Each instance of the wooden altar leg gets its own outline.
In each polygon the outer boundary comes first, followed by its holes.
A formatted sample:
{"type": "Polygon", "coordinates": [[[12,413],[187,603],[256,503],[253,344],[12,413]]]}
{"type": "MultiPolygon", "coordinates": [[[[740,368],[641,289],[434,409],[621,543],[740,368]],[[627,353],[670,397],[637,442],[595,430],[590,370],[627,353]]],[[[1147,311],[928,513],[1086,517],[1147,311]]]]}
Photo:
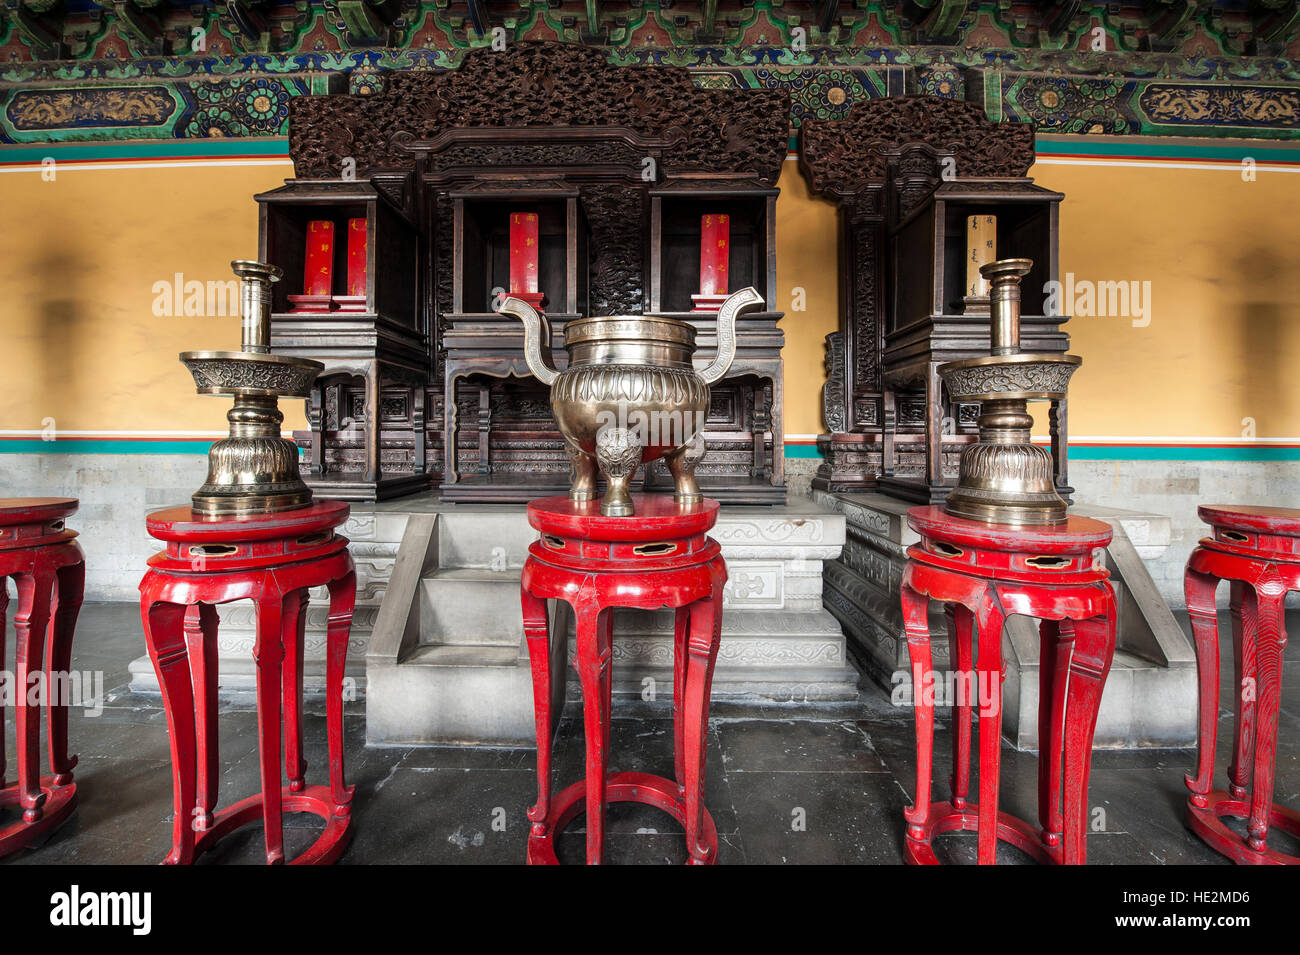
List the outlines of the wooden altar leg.
{"type": "Polygon", "coordinates": [[[1260,672],[1257,641],[1258,613],[1256,593],[1246,582],[1235,580],[1230,582],[1230,615],[1232,626],[1235,688],[1234,693],[1235,712],[1234,741],[1228,770],[1230,795],[1235,799],[1246,799],[1256,750],[1257,715],[1256,708],[1260,693],[1260,672]]]}
{"type": "Polygon", "coordinates": [[[526,811],[531,824],[531,835],[539,837],[547,835],[548,829],[546,822],[550,808],[552,730],[549,625],[546,600],[535,596],[526,589],[521,587],[521,598],[523,625],[529,654],[532,678],[537,749],[537,801],[526,811]]]}
{"type": "Polygon", "coordinates": [[[414,473],[423,474],[427,473],[426,452],[427,429],[426,418],[426,392],[424,386],[418,383],[412,387],[412,421],[414,437],[413,457],[414,473]]]}
{"type": "Polygon", "coordinates": [[[491,474],[490,447],[491,415],[491,398],[490,383],[481,383],[478,388],[479,398],[479,404],[477,422],[478,444],[478,459],[477,472],[481,474],[491,474]]]}
{"type": "Polygon", "coordinates": [[[980,865],[996,864],[998,837],[998,812],[1000,777],[1002,694],[1002,635],[1004,615],[993,586],[987,586],[976,611],[978,650],[976,666],[979,699],[979,752],[978,859],[980,865]]]}
{"type": "Polygon", "coordinates": [[[926,488],[927,500],[932,500],[932,490],[943,483],[943,471],[942,464],[944,437],[943,422],[945,408],[942,401],[942,382],[937,372],[938,363],[930,362],[926,380],[926,402],[927,406],[926,425],[926,488]]]}
{"type": "Polygon", "coordinates": [[[1247,828],[1250,848],[1260,852],[1265,850],[1272,808],[1279,706],[1285,647],[1287,640],[1284,623],[1285,589],[1261,586],[1256,590],[1257,634],[1255,642],[1258,667],[1258,724],[1256,732],[1250,815],[1247,828]]]}
{"type": "Polygon", "coordinates": [[[284,664],[282,669],[284,726],[285,772],[291,793],[303,791],[307,764],[303,754],[302,708],[304,673],[305,622],[310,599],[307,589],[286,594],[284,616],[282,622],[282,639],[284,650],[284,664]]]}
{"type": "Polygon", "coordinates": [[[607,707],[610,693],[612,655],[611,636],[612,611],[587,603],[575,607],[577,665],[583,694],[584,724],[586,744],[586,789],[587,865],[597,865],[602,863],[610,712],[607,707]]]}
{"type": "Polygon", "coordinates": [[[934,707],[933,695],[927,691],[927,681],[931,679],[932,666],[928,617],[928,599],[912,588],[905,578],[900,590],[903,616],[912,671],[912,701],[915,714],[916,749],[916,788],[913,805],[904,809],[904,816],[909,825],[909,837],[928,841],[929,836],[926,830],[930,818],[934,707]]]}
{"type": "Polygon", "coordinates": [[[309,458],[308,473],[312,475],[320,475],[324,473],[324,452],[323,391],[325,386],[318,381],[313,384],[307,402],[307,413],[308,425],[312,438],[312,444],[309,458]]]}
{"type": "Polygon", "coordinates": [[[54,579],[52,571],[42,570],[32,574],[22,574],[14,576],[18,595],[18,607],[15,614],[16,670],[15,704],[19,799],[25,821],[31,823],[39,821],[46,796],[40,785],[40,734],[41,706],[38,693],[34,702],[32,691],[38,689],[33,680],[33,675],[39,682],[42,669],[43,645],[50,617],[54,579]]]}
{"type": "Polygon", "coordinates": [[[196,735],[194,699],[183,625],[186,609],[184,605],[155,602],[149,590],[150,578],[146,577],[142,587],[141,616],[148,651],[158,679],[167,723],[173,782],[173,845],[163,864],[191,864],[194,857],[195,783],[196,760],[195,745],[196,735]]]}
{"type": "Polygon", "coordinates": [[[366,362],[364,403],[366,416],[365,455],[365,467],[364,482],[378,484],[381,472],[380,452],[381,414],[381,380],[377,361],[366,362]]]}
{"type": "Polygon", "coordinates": [[[1094,735],[1102,694],[1113,656],[1116,637],[1115,607],[1111,596],[1105,615],[1075,622],[1075,646],[1071,661],[1068,697],[1064,726],[1063,783],[1063,799],[1064,835],[1061,861],[1069,866],[1086,864],[1087,797],[1094,735]]]}
{"type": "Polygon", "coordinates": [[[206,830],[213,824],[220,777],[218,711],[218,668],[217,641],[219,619],[215,606],[204,604],[194,604],[186,607],[183,619],[183,632],[191,676],[196,724],[195,728],[197,784],[191,824],[196,831],[206,830]]]}
{"type": "Polygon", "coordinates": [[[283,864],[285,860],[283,845],[281,777],[282,687],[284,596],[265,592],[255,607],[257,632],[254,653],[257,669],[256,687],[260,767],[266,859],[269,864],[283,864]]]}
{"type": "Polygon", "coordinates": [[[676,609],[674,617],[673,668],[673,735],[675,780],[683,795],[685,791],[685,759],[684,736],[685,723],[683,716],[687,668],[688,640],[691,624],[690,605],[676,609]]]}
{"type": "Polygon", "coordinates": [[[1061,803],[1061,778],[1063,763],[1063,729],[1066,711],[1069,670],[1075,637],[1073,621],[1040,620],[1039,712],[1038,717],[1039,751],[1038,772],[1039,818],[1043,843],[1054,848],[1060,844],[1063,830],[1061,803]]]}
{"type": "Polygon", "coordinates": [[[458,482],[458,466],[456,440],[458,410],[456,404],[455,390],[457,377],[449,367],[445,372],[443,411],[444,439],[443,454],[444,458],[443,483],[448,485],[458,482]]]}
{"type": "Polygon", "coordinates": [[[700,840],[711,685],[720,640],[722,617],[722,583],[717,582],[710,597],[697,601],[691,605],[685,681],[685,700],[681,717],[684,724],[684,793],[686,813],[685,824],[689,863],[694,864],[708,864],[713,849],[700,840]]]}
{"type": "Polygon", "coordinates": [[[343,724],[345,668],[356,597],[356,575],[352,568],[327,584],[330,602],[327,624],[326,671],[326,716],[331,796],[337,814],[341,814],[343,807],[350,807],[354,789],[346,784],[344,750],[344,731],[343,724]]]}
{"type": "MultiPolygon", "coordinates": [[[[1185,782],[1191,792],[1191,803],[1201,808],[1206,807],[1213,782],[1217,732],[1220,681],[1218,635],[1215,597],[1218,581],[1216,577],[1188,568],[1184,580],[1185,596],[1194,639],[1198,676],[1198,752],[1195,774],[1185,774],[1185,782]]],[[[1237,655],[1237,634],[1234,626],[1234,656],[1237,655]]],[[[1239,663],[1237,673],[1240,681],[1239,663]]]]}
{"type": "MultiPolygon", "coordinates": [[[[84,594],[85,563],[79,560],[57,570],[56,607],[50,627],[46,653],[46,683],[48,688],[70,688],[72,647],[76,625],[84,594]]],[[[70,702],[65,691],[56,695],[52,693],[46,700],[47,744],[50,768],[55,786],[72,783],[72,773],[78,758],[68,756],[68,719],[70,702]]],[[[4,652],[3,634],[0,630],[0,660],[4,652]]],[[[0,777],[3,777],[3,750],[0,748],[0,777]]],[[[3,627],[3,606],[0,604],[0,628],[3,627]]],[[[83,697],[88,691],[82,687],[83,697]]],[[[0,577],[0,590],[4,580],[0,577]]]]}
{"type": "Polygon", "coordinates": [[[957,674],[957,694],[953,704],[953,771],[949,781],[953,808],[965,811],[969,790],[972,699],[979,699],[969,689],[976,684],[972,668],[972,617],[968,608],[958,604],[946,604],[945,608],[948,630],[950,665],[954,666],[957,674]]]}

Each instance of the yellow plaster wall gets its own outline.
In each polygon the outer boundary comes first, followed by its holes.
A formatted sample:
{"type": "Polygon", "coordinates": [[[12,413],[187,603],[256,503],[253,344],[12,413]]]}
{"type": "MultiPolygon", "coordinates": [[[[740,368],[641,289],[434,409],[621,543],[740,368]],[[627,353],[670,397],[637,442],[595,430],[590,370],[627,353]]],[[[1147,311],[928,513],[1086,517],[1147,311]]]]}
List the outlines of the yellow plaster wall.
{"type": "MultiPolygon", "coordinates": [[[[1038,182],[1068,195],[1062,209],[1062,266],[1080,279],[1152,281],[1151,325],[1137,329],[1125,318],[1076,318],[1068,327],[1085,362],[1072,387],[1071,435],[1160,436],[1237,436],[1251,417],[1259,437],[1300,436],[1300,216],[1300,174],[1260,171],[1256,182],[1243,182],[1235,169],[1038,164],[1032,172],[1038,182]]],[[[0,202],[8,227],[0,231],[0,284],[5,294],[0,336],[6,354],[4,387],[0,395],[0,430],[38,429],[51,417],[59,430],[224,431],[225,402],[196,396],[176,353],[189,348],[232,347],[239,340],[236,318],[154,317],[154,283],[183,272],[185,279],[226,280],[229,259],[256,255],[256,210],[251,195],[277,185],[292,172],[290,166],[173,165],[164,168],[62,168],[54,182],[43,182],[38,171],[0,174],[0,202]]],[[[837,326],[836,210],[825,200],[811,198],[794,162],[785,163],[777,209],[779,308],[785,310],[786,431],[791,434],[819,433],[824,335],[837,326]],[[793,311],[796,288],[803,288],[805,310],[793,311]]],[[[286,427],[302,427],[301,403],[285,401],[286,427]]]]}

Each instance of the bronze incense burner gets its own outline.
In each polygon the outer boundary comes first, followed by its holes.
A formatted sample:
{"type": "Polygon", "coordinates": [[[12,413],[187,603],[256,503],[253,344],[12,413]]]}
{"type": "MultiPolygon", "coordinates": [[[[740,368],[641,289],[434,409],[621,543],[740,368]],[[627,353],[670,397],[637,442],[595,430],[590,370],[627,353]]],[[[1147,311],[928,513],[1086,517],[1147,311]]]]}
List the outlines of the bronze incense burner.
{"type": "Polygon", "coordinates": [[[1053,479],[1053,459],[1049,450],[1031,443],[1030,434],[1033,420],[1026,407],[1029,400],[1064,400],[1070,377],[1082,362],[1080,356],[1020,353],[1020,282],[1033,265],[1030,259],[1005,259],[981,266],[980,272],[990,284],[992,355],[946,363],[937,368],[953,401],[981,401],[978,442],[963,450],[957,484],[944,505],[948,514],[989,523],[1020,525],[1056,525],[1066,522],[1066,504],[1056,491],[1053,479]]]}
{"type": "Polygon", "coordinates": [[[299,476],[297,445],[281,436],[282,415],[277,404],[278,397],[307,397],[314,378],[325,368],[319,361],[270,355],[270,286],[283,275],[279,267],[257,262],[237,260],[230,264],[241,283],[242,346],[240,351],[192,351],[179,354],[180,360],[191,371],[199,394],[234,396],[234,405],[227,415],[230,425],[229,436],[215,442],[209,450],[209,470],[205,483],[192,497],[194,512],[208,516],[233,516],[290,510],[311,505],[312,493],[299,476]]]}
{"type": "Polygon", "coordinates": [[[675,500],[686,505],[703,500],[693,471],[704,450],[702,433],[709,402],[709,385],[723,378],[736,354],[736,318],[744,311],[764,304],[761,295],[751,287],[730,294],[717,314],[718,353],[710,365],[698,372],[692,363],[697,329],[688,322],[665,316],[623,316],[582,318],[568,322],[564,330],[569,366],[562,372],[556,370],[550,356],[551,333],[546,317],[520,298],[506,297],[498,311],[522,319],[525,332],[525,356],[531,373],[551,390],[551,406],[574,469],[569,498],[585,502],[597,497],[596,474],[598,468],[609,484],[600,509],[605,516],[628,516],[634,512],[628,484],[640,464],[664,457],[675,482],[675,500]]]}

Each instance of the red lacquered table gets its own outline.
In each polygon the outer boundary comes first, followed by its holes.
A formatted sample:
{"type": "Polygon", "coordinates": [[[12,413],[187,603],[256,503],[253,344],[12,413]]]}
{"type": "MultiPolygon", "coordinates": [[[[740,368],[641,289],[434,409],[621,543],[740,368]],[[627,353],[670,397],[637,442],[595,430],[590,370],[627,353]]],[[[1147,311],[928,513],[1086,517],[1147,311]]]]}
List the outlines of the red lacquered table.
{"type": "Polygon", "coordinates": [[[906,811],[905,858],[911,864],[939,864],[931,845],[934,835],[961,830],[978,832],[978,863],[994,864],[1000,838],[1044,863],[1082,864],[1086,861],[1085,816],[1092,743],[1104,683],[1112,661],[1116,636],[1116,598],[1097,553],[1111,541],[1112,529],[1104,522],[1073,516],[1058,527],[1018,527],[986,524],[950,516],[939,506],[912,508],[907,521],[922,539],[910,548],[901,588],[902,606],[912,668],[917,740],[917,786],[915,804],[906,811]],[[998,809],[1003,669],[1002,632],[1005,618],[1015,613],[1039,619],[1042,644],[1039,683],[1039,829],[998,809]],[[951,660],[957,673],[970,675],[958,684],[953,710],[953,770],[950,801],[931,803],[934,699],[927,600],[945,603],[951,660]],[[979,804],[968,803],[972,701],[979,706],[979,804]]]}
{"type": "Polygon", "coordinates": [[[170,736],[174,792],[173,846],[164,863],[188,864],[230,832],[260,819],[264,824],[267,863],[284,863],[282,812],[310,812],[327,822],[321,836],[293,864],[328,864],[339,858],[349,837],[352,787],[345,785],[343,759],[343,677],[355,599],[355,574],[347,539],[333,532],[349,517],[348,504],[326,500],[298,510],[237,518],[203,518],[186,506],[155,512],[146,518],[150,535],[166,543],[166,550],[153,556],[141,585],[141,612],[149,653],[160,683],[170,736]],[[218,666],[216,604],[250,598],[256,605],[257,702],[261,792],[216,812],[219,765],[217,714],[218,666]],[[329,785],[306,786],[301,723],[304,629],[310,586],[329,588],[326,678],[329,785]],[[286,786],[282,788],[280,761],[283,727],[286,786]]]}
{"type": "Polygon", "coordinates": [[[521,603],[533,678],[537,744],[538,800],[527,814],[532,823],[527,854],[528,864],[557,864],[553,838],[585,810],[588,865],[602,862],[605,804],[629,800],[654,806],[674,816],[685,827],[689,864],[714,864],[718,842],[714,824],[702,801],[711,681],[721,635],[723,588],[728,575],[718,544],[706,535],[716,522],[719,503],[708,499],[694,505],[679,505],[669,495],[635,495],[635,517],[602,517],[598,501],[580,503],[558,496],[529,503],[528,520],[541,536],[531,546],[522,574],[521,603]],[[675,608],[673,689],[675,780],[637,772],[607,773],[612,679],[612,614],[614,608],[675,608]],[[569,786],[552,801],[550,783],[552,721],[551,698],[552,674],[546,599],[560,599],[572,605],[576,623],[576,662],[583,693],[586,752],[586,780],[569,786]]]}
{"type": "Polygon", "coordinates": [[[75,540],[77,533],[65,527],[65,519],[77,511],[78,500],[65,498],[0,498],[0,660],[3,656],[8,593],[5,578],[13,577],[18,598],[14,618],[16,673],[10,691],[14,696],[18,774],[15,784],[7,785],[2,733],[0,737],[0,806],[17,805],[23,810],[20,818],[0,828],[0,856],[24,848],[65,821],[76,805],[76,788],[72,774],[77,759],[68,755],[69,672],[75,624],[83,598],[85,569],[83,553],[75,540]],[[51,776],[40,776],[40,713],[42,700],[45,708],[47,744],[51,776]],[[45,688],[34,696],[30,691],[43,678],[45,688]]]}
{"type": "Polygon", "coordinates": [[[1199,683],[1198,761],[1195,774],[1185,777],[1190,793],[1187,806],[1187,825],[1214,849],[1240,864],[1297,864],[1300,859],[1266,846],[1270,826],[1300,838],[1300,813],[1272,805],[1283,655],[1287,638],[1284,619],[1286,593],[1300,590],[1300,510],[1272,507],[1238,506],[1199,506],[1198,515],[1212,527],[1213,537],[1201,540],[1189,559],[1185,574],[1185,594],[1197,652],[1199,683]],[[1229,580],[1236,688],[1234,745],[1228,768],[1229,790],[1213,790],[1219,695],[1219,652],[1215,594],[1219,580],[1229,580]],[[1224,817],[1248,820],[1245,840],[1223,822],[1224,817]]]}

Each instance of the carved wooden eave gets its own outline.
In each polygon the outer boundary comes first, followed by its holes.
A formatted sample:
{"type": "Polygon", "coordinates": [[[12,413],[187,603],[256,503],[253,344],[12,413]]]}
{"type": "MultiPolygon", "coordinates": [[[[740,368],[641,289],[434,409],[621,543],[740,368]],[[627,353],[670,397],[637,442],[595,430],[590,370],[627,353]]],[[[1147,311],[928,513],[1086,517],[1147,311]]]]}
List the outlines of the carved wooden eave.
{"type": "Polygon", "coordinates": [[[377,170],[409,167],[412,143],[433,141],[450,129],[488,128],[497,129],[590,127],[619,128],[645,136],[662,136],[665,129],[679,128],[682,139],[662,146],[661,173],[668,175],[696,171],[739,170],[774,185],[788,149],[789,94],[773,90],[716,90],[697,87],[686,69],[674,67],[622,67],[610,65],[601,51],[556,43],[517,43],[500,53],[487,47],[469,52],[457,70],[393,74],[384,92],[367,96],[341,95],[298,97],[291,103],[289,121],[290,154],[298,177],[333,177],[348,159],[354,161],[358,178],[377,170]]]}
{"type": "Polygon", "coordinates": [[[829,196],[841,202],[851,202],[868,188],[883,186],[897,168],[901,158],[920,149],[934,163],[950,157],[956,163],[954,171],[959,178],[1023,178],[1034,161],[1034,128],[1028,123],[993,123],[976,103],[917,94],[871,100],[854,107],[844,119],[804,121],[800,129],[799,166],[814,193],[829,196]]]}

